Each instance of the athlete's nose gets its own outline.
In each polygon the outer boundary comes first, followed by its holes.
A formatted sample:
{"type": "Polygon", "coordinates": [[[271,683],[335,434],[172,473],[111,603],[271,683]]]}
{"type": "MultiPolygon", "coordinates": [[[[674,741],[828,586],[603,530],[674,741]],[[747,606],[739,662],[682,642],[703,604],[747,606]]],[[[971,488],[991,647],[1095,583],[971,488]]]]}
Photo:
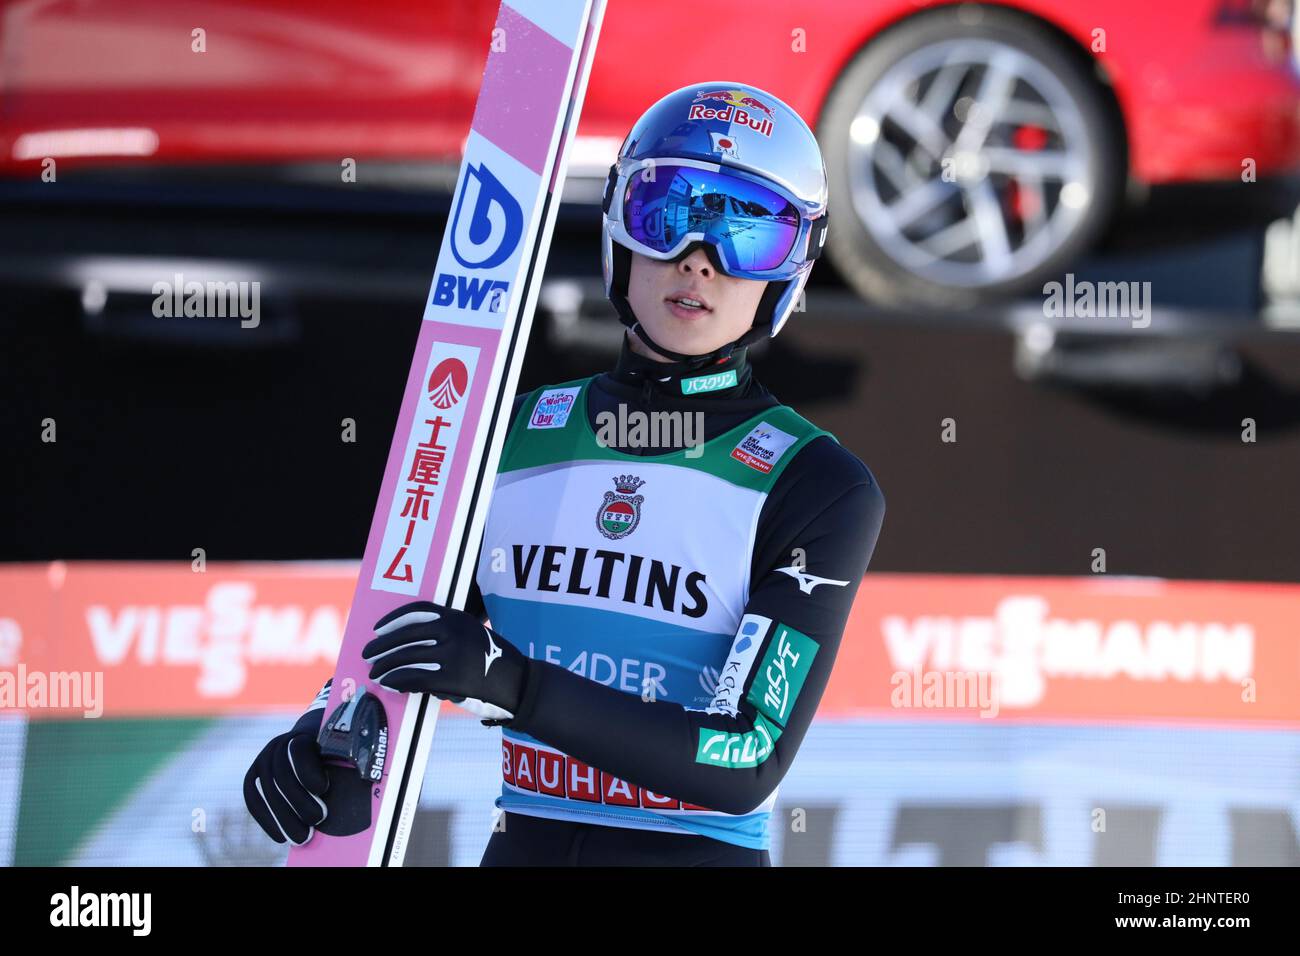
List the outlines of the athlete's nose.
{"type": "Polygon", "coordinates": [[[686,274],[696,273],[705,278],[714,278],[715,272],[712,264],[704,250],[697,248],[677,263],[679,273],[686,274]]]}

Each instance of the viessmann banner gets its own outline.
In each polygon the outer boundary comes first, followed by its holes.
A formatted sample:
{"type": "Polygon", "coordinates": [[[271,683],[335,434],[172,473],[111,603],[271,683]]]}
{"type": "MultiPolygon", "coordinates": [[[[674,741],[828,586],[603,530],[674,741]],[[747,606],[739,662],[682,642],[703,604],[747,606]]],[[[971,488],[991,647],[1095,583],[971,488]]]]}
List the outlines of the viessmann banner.
{"type": "MultiPolygon", "coordinates": [[[[1197,721],[1283,727],[1300,725],[1300,586],[1101,578],[1038,578],[868,574],[860,588],[819,718],[1071,721],[1197,721]]],[[[357,564],[209,564],[201,574],[186,564],[57,563],[0,568],[0,711],[22,711],[30,718],[204,716],[301,710],[332,670],[357,572],[357,564]]],[[[590,660],[582,664],[591,679],[615,681],[624,662],[590,660]]]]}

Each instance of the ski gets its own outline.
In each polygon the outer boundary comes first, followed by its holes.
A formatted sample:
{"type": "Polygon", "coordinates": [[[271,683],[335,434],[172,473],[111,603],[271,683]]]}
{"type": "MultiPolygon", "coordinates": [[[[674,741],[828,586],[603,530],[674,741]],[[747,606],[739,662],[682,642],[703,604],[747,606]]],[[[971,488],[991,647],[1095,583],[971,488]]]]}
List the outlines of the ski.
{"type": "Polygon", "coordinates": [[[360,651],[373,636],[373,624],[392,609],[418,599],[464,608],[529,334],[606,0],[503,0],[498,12],[489,54],[358,579],[322,723],[321,746],[329,765],[328,817],[307,845],[290,849],[290,866],[400,866],[408,844],[441,702],[433,697],[395,693],[370,682],[360,651]]]}

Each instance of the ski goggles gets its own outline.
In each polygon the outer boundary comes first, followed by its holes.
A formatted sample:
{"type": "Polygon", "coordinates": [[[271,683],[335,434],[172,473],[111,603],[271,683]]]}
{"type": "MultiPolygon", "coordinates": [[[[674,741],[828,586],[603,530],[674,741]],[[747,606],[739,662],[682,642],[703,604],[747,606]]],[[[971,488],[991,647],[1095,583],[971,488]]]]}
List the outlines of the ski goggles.
{"type": "Polygon", "coordinates": [[[611,170],[603,205],[614,240],[655,260],[675,260],[694,242],[711,243],[725,272],[736,277],[761,280],[787,280],[799,275],[820,253],[825,238],[826,214],[809,219],[801,202],[782,186],[735,169],[688,160],[644,160],[611,170]]]}

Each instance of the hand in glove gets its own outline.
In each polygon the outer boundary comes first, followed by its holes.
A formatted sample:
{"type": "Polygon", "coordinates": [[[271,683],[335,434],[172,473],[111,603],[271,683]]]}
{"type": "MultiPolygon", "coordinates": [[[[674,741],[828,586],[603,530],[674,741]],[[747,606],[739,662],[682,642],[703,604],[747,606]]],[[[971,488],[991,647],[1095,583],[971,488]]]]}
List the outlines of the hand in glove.
{"type": "Polygon", "coordinates": [[[305,844],[328,814],[322,797],[327,791],[329,783],[317,740],[329,687],[328,683],[311,708],[303,715],[289,732],[273,738],[256,757],[245,776],[243,790],[247,808],[262,829],[277,843],[305,844]]]}
{"type": "Polygon", "coordinates": [[[528,659],[505,639],[467,612],[421,600],[403,606],[383,617],[375,626],[376,638],[363,647],[362,658],[371,665],[370,679],[393,691],[426,693],[451,700],[483,719],[484,724],[505,722],[515,716],[522,700],[528,659]]]}

